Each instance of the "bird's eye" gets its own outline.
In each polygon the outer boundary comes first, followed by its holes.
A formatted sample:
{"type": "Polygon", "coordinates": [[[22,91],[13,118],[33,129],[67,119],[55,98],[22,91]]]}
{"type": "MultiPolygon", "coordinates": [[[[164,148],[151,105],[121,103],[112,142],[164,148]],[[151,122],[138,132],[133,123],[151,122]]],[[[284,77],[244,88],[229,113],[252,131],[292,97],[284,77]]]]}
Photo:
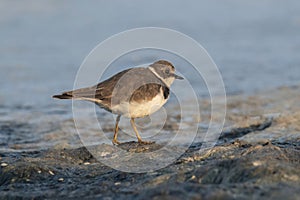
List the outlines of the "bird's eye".
{"type": "Polygon", "coordinates": [[[169,68],[168,70],[167,68],[165,71],[166,74],[169,74],[170,72],[169,68]]]}

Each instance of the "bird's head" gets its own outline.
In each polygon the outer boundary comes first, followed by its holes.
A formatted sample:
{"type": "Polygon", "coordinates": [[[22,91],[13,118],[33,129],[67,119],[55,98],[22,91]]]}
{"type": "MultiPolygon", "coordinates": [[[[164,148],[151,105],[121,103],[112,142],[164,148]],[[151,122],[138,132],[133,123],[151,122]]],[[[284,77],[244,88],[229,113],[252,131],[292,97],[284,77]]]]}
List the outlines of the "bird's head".
{"type": "Polygon", "coordinates": [[[149,66],[150,70],[164,82],[169,88],[171,84],[172,84],[175,79],[179,79],[181,80],[184,78],[176,74],[175,73],[175,67],[169,62],[164,60],[160,60],[155,62],[149,66]]]}

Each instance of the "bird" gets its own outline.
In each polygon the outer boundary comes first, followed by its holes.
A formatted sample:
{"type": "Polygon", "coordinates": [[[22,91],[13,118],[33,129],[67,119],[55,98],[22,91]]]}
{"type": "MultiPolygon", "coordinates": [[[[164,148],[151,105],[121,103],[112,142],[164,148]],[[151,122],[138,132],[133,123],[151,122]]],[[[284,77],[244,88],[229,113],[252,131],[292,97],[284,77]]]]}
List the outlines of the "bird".
{"type": "Polygon", "coordinates": [[[166,103],[170,96],[170,87],[176,78],[182,81],[183,77],[175,74],[175,68],[171,62],[164,60],[159,60],[145,67],[135,67],[126,69],[99,83],[93,86],[73,90],[64,92],[58,95],[54,95],[53,98],[62,99],[83,100],[93,102],[101,108],[116,115],[117,115],[115,123],[113,139],[112,140],[113,145],[118,145],[122,143],[117,140],[119,127],[119,123],[121,116],[129,118],[132,127],[140,144],[151,144],[155,142],[151,141],[143,141],[136,127],[135,122],[135,118],[142,118],[150,115],[158,110],[166,103]]]}

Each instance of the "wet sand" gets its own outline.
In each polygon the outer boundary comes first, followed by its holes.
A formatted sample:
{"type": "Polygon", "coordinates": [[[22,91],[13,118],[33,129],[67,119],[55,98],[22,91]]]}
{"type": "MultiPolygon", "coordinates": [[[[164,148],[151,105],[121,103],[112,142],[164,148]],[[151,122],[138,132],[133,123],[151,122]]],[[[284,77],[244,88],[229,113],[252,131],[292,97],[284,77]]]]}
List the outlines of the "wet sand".
{"type": "MultiPolygon", "coordinates": [[[[15,199],[19,198],[32,199],[59,198],[95,198],[116,199],[120,198],[141,199],[182,199],[187,198],[196,199],[297,199],[300,195],[300,87],[283,87],[275,90],[260,92],[254,95],[237,95],[228,97],[225,127],[219,138],[217,145],[208,151],[199,151],[203,143],[197,139],[182,156],[169,166],[159,170],[145,173],[125,173],[108,167],[97,161],[85,147],[73,147],[59,146],[42,150],[22,151],[7,151],[1,150],[0,159],[1,166],[0,171],[0,199],[15,199]]],[[[156,150],[164,144],[159,142],[151,145],[140,145],[134,142],[127,142],[120,147],[133,154],[156,150]]],[[[202,125],[208,122],[210,117],[209,113],[210,105],[208,99],[202,99],[201,104],[202,113],[201,120],[202,125]]],[[[110,151],[112,145],[102,144],[88,148],[100,149],[110,151]]],[[[1,124],[1,131],[10,132],[9,126],[1,124]]],[[[168,130],[172,130],[172,126],[167,126],[168,130]]]]}

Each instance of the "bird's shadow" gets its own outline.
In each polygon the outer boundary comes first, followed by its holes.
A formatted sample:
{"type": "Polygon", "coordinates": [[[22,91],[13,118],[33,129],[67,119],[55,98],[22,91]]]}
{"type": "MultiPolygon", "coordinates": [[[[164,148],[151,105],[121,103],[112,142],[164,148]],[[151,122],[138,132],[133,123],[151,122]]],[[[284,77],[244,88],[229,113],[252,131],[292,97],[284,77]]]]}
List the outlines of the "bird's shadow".
{"type": "Polygon", "coordinates": [[[124,142],[118,145],[117,147],[129,152],[139,153],[148,152],[152,152],[160,149],[164,147],[166,145],[162,144],[153,143],[149,144],[144,144],[134,141],[130,141],[128,142],[124,142]]]}

